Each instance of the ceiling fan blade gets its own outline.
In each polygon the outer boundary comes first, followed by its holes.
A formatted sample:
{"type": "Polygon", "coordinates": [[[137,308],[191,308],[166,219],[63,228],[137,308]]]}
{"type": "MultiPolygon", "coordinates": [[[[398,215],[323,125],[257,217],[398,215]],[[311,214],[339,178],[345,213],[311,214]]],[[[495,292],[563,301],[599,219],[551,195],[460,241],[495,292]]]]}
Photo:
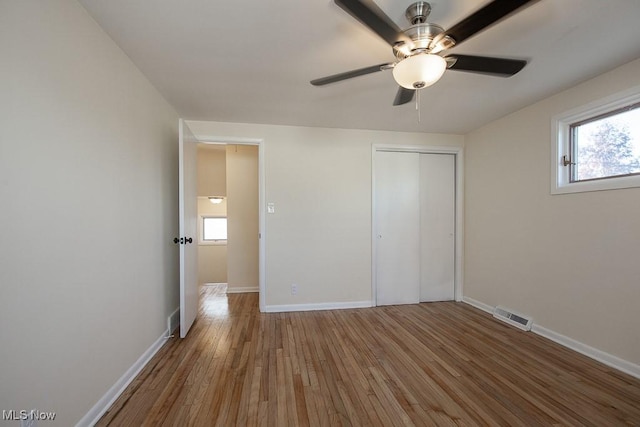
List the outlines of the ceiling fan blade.
{"type": "Polygon", "coordinates": [[[518,9],[526,5],[530,5],[539,0],[494,0],[439,35],[437,39],[441,39],[447,36],[455,41],[456,46],[468,38],[487,28],[518,9]]]}
{"type": "Polygon", "coordinates": [[[407,89],[403,87],[399,87],[395,98],[393,104],[395,106],[402,105],[411,102],[413,99],[416,91],[413,89],[407,89]]]}
{"type": "Polygon", "coordinates": [[[373,2],[360,0],[333,0],[337,5],[363,24],[368,27],[383,39],[391,46],[400,41],[409,41],[409,39],[393,21],[376,5],[373,2]]]}
{"type": "Polygon", "coordinates": [[[522,70],[527,63],[525,60],[508,59],[479,56],[465,55],[460,55],[454,54],[446,57],[449,69],[460,71],[465,71],[504,77],[512,76],[522,70]]]}
{"type": "Polygon", "coordinates": [[[317,79],[311,80],[310,83],[315,86],[320,86],[344,80],[380,71],[389,68],[394,65],[389,63],[385,63],[381,64],[367,67],[349,71],[317,79]]]}

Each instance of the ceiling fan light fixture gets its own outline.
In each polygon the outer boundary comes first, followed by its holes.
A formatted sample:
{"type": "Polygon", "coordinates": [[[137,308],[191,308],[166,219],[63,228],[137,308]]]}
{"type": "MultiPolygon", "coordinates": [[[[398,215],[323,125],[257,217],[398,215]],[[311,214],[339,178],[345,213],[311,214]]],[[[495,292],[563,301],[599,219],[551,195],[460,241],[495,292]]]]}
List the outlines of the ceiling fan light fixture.
{"type": "Polygon", "coordinates": [[[394,78],[399,85],[407,89],[421,89],[430,86],[438,81],[443,75],[447,65],[446,60],[438,55],[423,53],[408,57],[398,63],[393,69],[393,74],[394,78]]]}

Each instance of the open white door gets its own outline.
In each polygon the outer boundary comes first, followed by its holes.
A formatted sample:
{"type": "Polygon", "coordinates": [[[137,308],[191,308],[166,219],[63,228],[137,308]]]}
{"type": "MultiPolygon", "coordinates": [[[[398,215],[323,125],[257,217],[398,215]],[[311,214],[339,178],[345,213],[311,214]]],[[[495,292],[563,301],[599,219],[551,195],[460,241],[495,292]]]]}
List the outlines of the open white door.
{"type": "Polygon", "coordinates": [[[183,119],[179,119],[179,225],[180,263],[180,337],[184,338],[187,334],[197,315],[199,299],[197,271],[197,140],[186,124],[183,119]]]}

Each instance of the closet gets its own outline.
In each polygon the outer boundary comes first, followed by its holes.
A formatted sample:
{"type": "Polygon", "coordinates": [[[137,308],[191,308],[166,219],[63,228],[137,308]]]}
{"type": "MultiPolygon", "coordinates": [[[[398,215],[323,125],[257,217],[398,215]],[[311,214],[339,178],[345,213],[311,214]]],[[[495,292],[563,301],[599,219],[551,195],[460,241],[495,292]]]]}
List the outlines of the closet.
{"type": "Polygon", "coordinates": [[[453,300],[455,293],[455,278],[456,158],[455,154],[427,153],[377,150],[374,159],[374,216],[376,305],[408,304],[421,302],[453,300]]]}

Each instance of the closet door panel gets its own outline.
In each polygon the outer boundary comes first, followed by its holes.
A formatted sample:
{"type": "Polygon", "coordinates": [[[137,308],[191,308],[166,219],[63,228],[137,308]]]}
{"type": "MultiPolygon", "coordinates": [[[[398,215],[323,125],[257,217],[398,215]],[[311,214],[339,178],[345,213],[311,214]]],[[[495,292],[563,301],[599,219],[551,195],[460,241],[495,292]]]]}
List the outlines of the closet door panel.
{"type": "Polygon", "coordinates": [[[420,171],[420,154],[416,153],[377,151],[375,159],[375,184],[376,228],[375,232],[376,244],[376,305],[388,305],[418,303],[420,298],[420,235],[418,231],[420,226],[420,193],[419,189],[420,171]]]}
{"type": "Polygon", "coordinates": [[[421,244],[420,257],[421,270],[420,287],[420,302],[454,300],[455,248],[455,156],[450,154],[420,154],[420,240],[421,244]]]}

